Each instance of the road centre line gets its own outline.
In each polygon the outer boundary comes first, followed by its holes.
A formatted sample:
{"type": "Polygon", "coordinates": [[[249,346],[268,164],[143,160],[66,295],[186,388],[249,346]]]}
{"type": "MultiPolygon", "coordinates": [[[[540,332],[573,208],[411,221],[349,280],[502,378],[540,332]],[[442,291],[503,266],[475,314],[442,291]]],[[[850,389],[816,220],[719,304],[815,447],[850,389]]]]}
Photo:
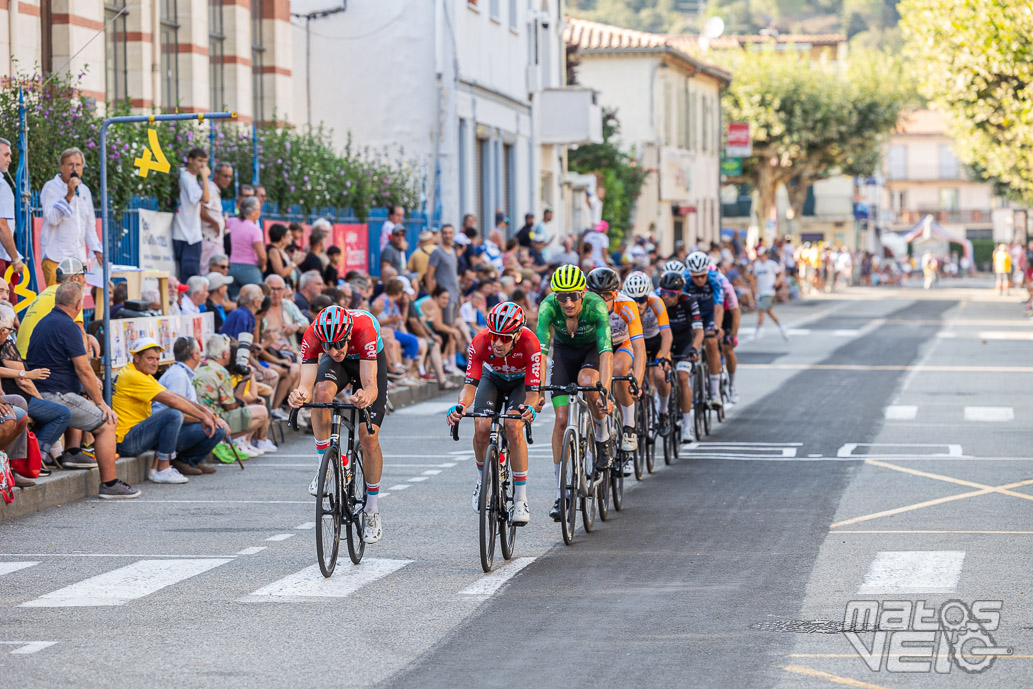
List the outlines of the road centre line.
{"type": "MultiPolygon", "coordinates": [[[[785,671],[801,675],[827,680],[833,683],[854,687],[858,689],[888,689],[887,687],[836,675],[804,666],[798,665],[786,665],[780,667],[785,671]]],[[[856,653],[853,657],[857,658],[856,653]]]]}
{"type": "Polygon", "coordinates": [[[934,372],[978,373],[1033,373],[1033,366],[968,366],[936,365],[871,365],[849,364],[759,364],[739,363],[737,368],[744,369],[773,370],[815,370],[880,372],[903,371],[934,372]]]}
{"type": "Polygon", "coordinates": [[[268,548],[264,546],[253,546],[241,550],[236,553],[238,555],[251,555],[256,554],[268,548]]]}
{"type": "Polygon", "coordinates": [[[121,501],[122,504],[257,504],[310,505],[312,500],[298,501],[268,500],[193,500],[163,499],[137,499],[121,501]]]}
{"type": "Polygon", "coordinates": [[[0,553],[0,557],[75,557],[98,558],[133,558],[156,559],[164,558],[175,559],[204,559],[208,558],[215,559],[233,559],[236,555],[197,555],[163,554],[150,553],[146,554],[132,553],[0,553]]]}
{"type": "Polygon", "coordinates": [[[296,535],[292,533],[286,533],[284,534],[279,534],[271,536],[265,539],[266,541],[277,542],[286,540],[296,535]]]}
{"type": "Polygon", "coordinates": [[[316,524],[315,522],[306,522],[294,527],[294,530],[310,530],[315,528],[316,524]]]}
{"type": "MultiPolygon", "coordinates": [[[[448,454],[383,454],[383,458],[416,458],[439,459],[451,459],[455,453],[448,454]]],[[[286,454],[276,453],[268,456],[278,459],[309,459],[314,461],[319,458],[315,453],[305,454],[286,454]]],[[[261,466],[263,462],[258,462],[253,465],[261,466]]],[[[470,449],[463,452],[469,453],[470,449]]]]}

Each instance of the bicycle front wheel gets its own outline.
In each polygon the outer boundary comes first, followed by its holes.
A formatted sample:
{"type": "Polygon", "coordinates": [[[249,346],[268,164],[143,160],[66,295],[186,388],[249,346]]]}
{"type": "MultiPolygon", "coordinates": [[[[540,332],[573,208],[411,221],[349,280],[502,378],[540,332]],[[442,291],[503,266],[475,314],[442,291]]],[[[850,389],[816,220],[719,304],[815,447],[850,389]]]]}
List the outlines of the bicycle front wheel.
{"type": "MultiPolygon", "coordinates": [[[[500,471],[500,480],[498,522],[500,534],[500,550],[505,560],[510,560],[513,556],[517,528],[512,518],[512,513],[515,503],[515,485],[510,465],[506,471],[500,471]]],[[[507,463],[511,461],[511,456],[507,458],[507,463]]]]}
{"type": "MultiPolygon", "coordinates": [[[[615,471],[611,470],[610,473],[609,489],[612,493],[613,505],[616,511],[620,511],[623,506],[624,484],[624,472],[620,470],[615,471]]],[[[606,491],[608,486],[604,483],[601,490],[606,491]]]]}
{"type": "Polygon", "coordinates": [[[487,449],[485,456],[482,473],[482,482],[479,498],[479,541],[481,566],[484,572],[490,572],[493,564],[496,537],[498,533],[499,487],[499,453],[496,445],[490,444],[487,449]]]}
{"type": "Polygon", "coordinates": [[[693,415],[695,435],[697,441],[702,440],[705,434],[704,417],[706,409],[705,381],[701,366],[697,364],[694,368],[692,379],[693,415]]]}
{"type": "Polygon", "coordinates": [[[316,511],[317,520],[316,539],[316,551],[321,573],[325,577],[330,577],[335,569],[339,550],[342,515],[342,480],[339,456],[339,448],[332,446],[325,451],[320,461],[319,476],[322,479],[317,482],[316,511]]]}
{"type": "Polygon", "coordinates": [[[345,494],[345,504],[347,519],[347,542],[350,558],[355,565],[359,564],[364,553],[365,543],[363,539],[363,512],[366,502],[366,487],[361,446],[356,445],[353,449],[351,457],[351,478],[344,490],[345,494]]]}
{"type": "Polygon", "coordinates": [[[559,485],[560,501],[559,505],[561,528],[564,543],[569,545],[573,542],[574,532],[576,524],[576,514],[578,483],[578,444],[576,434],[572,428],[567,428],[563,439],[560,469],[560,481],[559,485]]]}
{"type": "Polygon", "coordinates": [[[670,398],[668,411],[671,427],[669,434],[671,462],[679,458],[680,448],[683,436],[682,420],[682,415],[679,396],[672,394],[670,398]]]}

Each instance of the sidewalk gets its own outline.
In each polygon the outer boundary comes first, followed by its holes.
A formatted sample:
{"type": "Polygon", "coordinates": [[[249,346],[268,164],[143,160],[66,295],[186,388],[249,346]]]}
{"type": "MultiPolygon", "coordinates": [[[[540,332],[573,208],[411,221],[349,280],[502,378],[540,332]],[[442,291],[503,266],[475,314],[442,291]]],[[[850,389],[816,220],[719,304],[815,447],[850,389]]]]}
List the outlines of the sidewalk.
{"type": "MultiPolygon", "coordinates": [[[[15,501],[10,504],[0,503],[0,522],[17,518],[86,498],[95,498],[99,489],[99,471],[95,469],[84,470],[76,469],[63,470],[55,469],[50,477],[34,479],[36,486],[15,489],[15,501]]],[[[396,410],[435,398],[444,392],[435,381],[415,386],[398,388],[390,392],[390,399],[396,410]]],[[[133,486],[145,483],[147,470],[152,464],[152,454],[147,453],[137,457],[122,457],[117,460],[117,477],[133,486]]],[[[232,469],[233,465],[225,465],[232,469]]]]}

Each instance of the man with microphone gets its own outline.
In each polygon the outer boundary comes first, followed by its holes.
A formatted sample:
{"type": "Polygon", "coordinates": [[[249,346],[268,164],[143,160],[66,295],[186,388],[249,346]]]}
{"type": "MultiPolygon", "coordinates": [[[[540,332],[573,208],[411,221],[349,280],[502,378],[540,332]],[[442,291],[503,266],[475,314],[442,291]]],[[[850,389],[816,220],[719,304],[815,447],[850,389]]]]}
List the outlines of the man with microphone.
{"type": "Polygon", "coordinates": [[[103,246],[97,234],[95,209],[91,191],[81,178],[84,166],[84,155],[80,149],[72,147],[62,151],[59,160],[60,173],[44,185],[40,197],[43,210],[43,225],[41,233],[42,268],[45,284],[49,286],[56,283],[56,270],[61,261],[69,257],[78,259],[85,265],[88,260],[87,250],[95,255],[98,261],[103,261],[103,246]]]}

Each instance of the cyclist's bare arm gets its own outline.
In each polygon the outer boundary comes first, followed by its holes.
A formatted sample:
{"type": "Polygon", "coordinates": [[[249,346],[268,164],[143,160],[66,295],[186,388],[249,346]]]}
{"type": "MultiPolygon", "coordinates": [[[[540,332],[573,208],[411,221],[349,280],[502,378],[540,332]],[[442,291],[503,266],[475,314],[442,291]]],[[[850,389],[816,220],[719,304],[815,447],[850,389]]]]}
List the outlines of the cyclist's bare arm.
{"type": "Polygon", "coordinates": [[[301,375],[297,388],[290,393],[288,400],[288,404],[293,408],[297,408],[311,399],[313,387],[318,370],[318,364],[314,363],[310,363],[301,365],[301,375]]]}

